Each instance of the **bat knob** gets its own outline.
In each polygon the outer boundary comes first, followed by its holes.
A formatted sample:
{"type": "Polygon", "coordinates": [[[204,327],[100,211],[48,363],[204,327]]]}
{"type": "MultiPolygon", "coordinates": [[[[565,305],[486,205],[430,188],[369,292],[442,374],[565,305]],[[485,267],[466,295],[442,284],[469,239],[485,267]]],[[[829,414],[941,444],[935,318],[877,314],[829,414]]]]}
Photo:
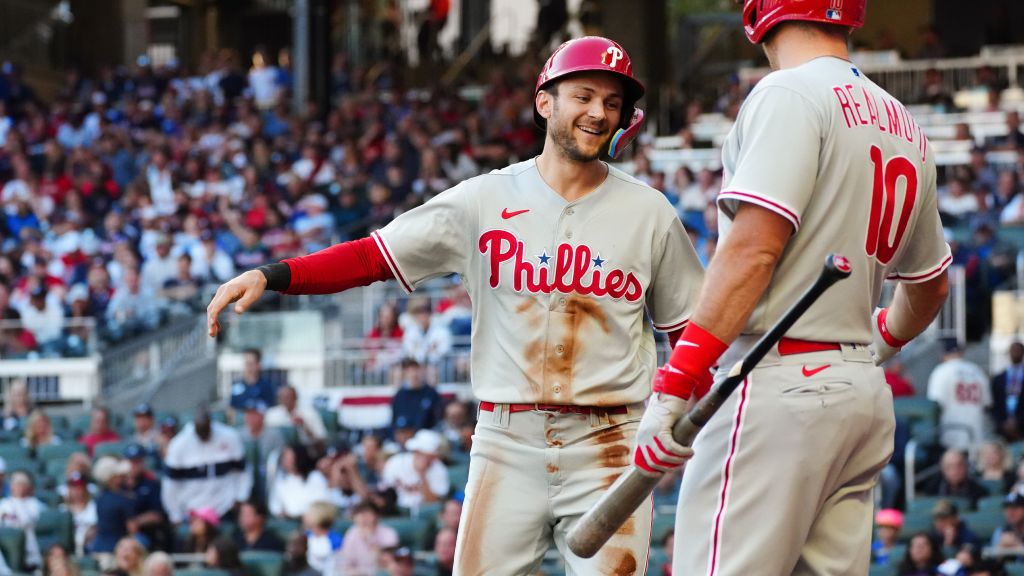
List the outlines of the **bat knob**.
{"type": "Polygon", "coordinates": [[[827,257],[825,266],[831,276],[838,280],[849,277],[852,272],[852,267],[849,260],[844,256],[834,252],[827,257]]]}

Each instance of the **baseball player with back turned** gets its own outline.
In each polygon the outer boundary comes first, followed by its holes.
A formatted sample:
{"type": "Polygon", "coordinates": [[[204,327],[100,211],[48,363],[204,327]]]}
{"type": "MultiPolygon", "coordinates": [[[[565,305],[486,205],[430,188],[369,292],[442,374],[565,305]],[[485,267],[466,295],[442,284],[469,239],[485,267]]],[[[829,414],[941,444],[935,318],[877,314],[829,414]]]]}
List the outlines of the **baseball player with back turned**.
{"type": "Polygon", "coordinates": [[[655,386],[655,394],[638,430],[637,464],[653,474],[684,463],[686,454],[672,439],[669,429],[689,398],[704,393],[709,369],[717,363],[719,379],[815,280],[829,252],[846,254],[853,275],[826,292],[796,323],[696,437],[683,478],[676,522],[673,574],[729,576],[801,574],[867,575],[872,517],[872,489],[893,448],[894,417],[890,390],[878,365],[928,326],[940,309],[948,289],[945,271],[951,260],[937,213],[935,164],[926,138],[902,104],[871,81],[848,58],[849,31],[863,24],[867,0],[745,0],[742,17],[750,40],[763,46],[773,70],[748,96],[723,147],[724,179],[718,199],[721,239],[693,316],[655,386]],[[885,278],[899,281],[890,308],[875,310],[885,278]]]}
{"type": "Polygon", "coordinates": [[[455,574],[466,576],[524,575],[534,573],[552,542],[562,551],[570,574],[644,574],[649,545],[652,505],[642,506],[599,555],[586,560],[572,555],[564,541],[569,528],[629,466],[634,438],[656,367],[655,343],[645,309],[657,329],[678,335],[690,316],[703,276],[700,262],[669,202],[658,192],[600,160],[605,151],[613,157],[640,131],[644,113],[635,106],[645,88],[634,78],[628,54],[616,43],[605,38],[587,37],[566,42],[553,53],[539,76],[535,91],[535,118],[547,134],[540,156],[464,182],[399,217],[372,236],[245,273],[220,287],[207,309],[211,336],[219,330],[218,314],[232,301],[241,313],[268,288],[291,294],[328,293],[395,277],[407,292],[430,278],[458,272],[472,297],[472,387],[481,402],[457,544],[455,574]]]}

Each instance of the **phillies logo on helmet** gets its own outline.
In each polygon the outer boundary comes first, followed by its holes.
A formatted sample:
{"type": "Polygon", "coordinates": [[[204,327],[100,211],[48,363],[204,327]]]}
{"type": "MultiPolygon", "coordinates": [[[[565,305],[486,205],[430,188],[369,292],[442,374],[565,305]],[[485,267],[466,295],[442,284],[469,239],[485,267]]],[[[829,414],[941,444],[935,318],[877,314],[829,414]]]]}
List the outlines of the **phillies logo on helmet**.
{"type": "Polygon", "coordinates": [[[624,56],[623,51],[614,46],[609,46],[602,55],[601,60],[602,63],[612,68],[615,68],[617,64],[624,56]]]}
{"type": "Polygon", "coordinates": [[[551,256],[545,253],[537,257],[539,264],[535,265],[531,259],[524,258],[524,243],[514,233],[504,230],[489,230],[481,234],[479,241],[480,254],[487,255],[490,269],[489,284],[491,288],[498,288],[501,283],[502,267],[511,268],[513,291],[549,294],[555,292],[569,294],[592,295],[597,297],[608,296],[614,299],[624,298],[630,302],[636,302],[643,297],[643,288],[638,278],[631,272],[625,272],[619,269],[605,270],[606,259],[596,256],[588,245],[582,244],[576,246],[566,243],[559,244],[551,256]]]}

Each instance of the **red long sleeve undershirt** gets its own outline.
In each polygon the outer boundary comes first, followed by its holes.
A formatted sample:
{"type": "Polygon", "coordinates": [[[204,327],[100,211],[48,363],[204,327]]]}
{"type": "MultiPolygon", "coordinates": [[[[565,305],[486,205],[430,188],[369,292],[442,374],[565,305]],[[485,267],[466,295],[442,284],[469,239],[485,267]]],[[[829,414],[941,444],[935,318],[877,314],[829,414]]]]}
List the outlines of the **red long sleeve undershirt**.
{"type": "Polygon", "coordinates": [[[392,271],[372,238],[367,238],[341,243],[308,255],[282,260],[290,267],[291,279],[286,294],[327,294],[339,292],[353,287],[370,285],[375,282],[394,278],[392,271]]]}

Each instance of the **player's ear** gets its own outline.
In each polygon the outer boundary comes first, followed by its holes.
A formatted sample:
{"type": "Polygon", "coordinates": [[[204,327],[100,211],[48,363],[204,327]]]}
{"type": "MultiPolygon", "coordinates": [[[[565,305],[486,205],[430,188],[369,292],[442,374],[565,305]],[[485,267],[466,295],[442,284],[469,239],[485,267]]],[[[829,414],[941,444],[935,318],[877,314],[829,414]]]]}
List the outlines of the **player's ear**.
{"type": "Polygon", "coordinates": [[[552,115],[555,95],[547,90],[543,90],[538,91],[535,97],[535,105],[536,109],[542,118],[549,119],[552,115]]]}

